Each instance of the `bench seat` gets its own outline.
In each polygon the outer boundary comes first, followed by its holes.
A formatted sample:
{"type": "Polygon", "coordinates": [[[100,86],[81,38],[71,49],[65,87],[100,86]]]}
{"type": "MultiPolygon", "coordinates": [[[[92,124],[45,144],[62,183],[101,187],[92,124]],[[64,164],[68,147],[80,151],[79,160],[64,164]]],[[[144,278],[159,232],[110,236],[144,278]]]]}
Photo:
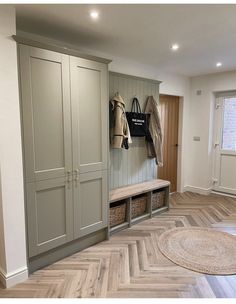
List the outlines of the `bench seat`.
{"type": "Polygon", "coordinates": [[[148,181],[123,187],[117,188],[110,191],[109,195],[110,199],[109,198],[110,203],[118,201],[124,199],[141,194],[158,189],[164,188],[170,186],[170,182],[165,180],[158,179],[155,179],[148,181]]]}

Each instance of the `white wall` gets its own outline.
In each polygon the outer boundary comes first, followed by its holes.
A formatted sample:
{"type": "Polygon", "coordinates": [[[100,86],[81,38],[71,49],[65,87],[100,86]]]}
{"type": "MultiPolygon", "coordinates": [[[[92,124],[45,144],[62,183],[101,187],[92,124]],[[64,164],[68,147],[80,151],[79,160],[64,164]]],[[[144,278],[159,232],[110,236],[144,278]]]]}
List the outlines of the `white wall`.
{"type": "Polygon", "coordinates": [[[10,286],[26,278],[27,276],[25,229],[24,202],[22,156],[21,137],[20,116],[18,86],[17,59],[16,44],[10,36],[16,33],[15,22],[15,11],[13,6],[7,5],[1,5],[0,10],[0,106],[0,204],[0,277],[4,284],[10,286]]]}
{"type": "Polygon", "coordinates": [[[186,181],[185,186],[191,186],[186,189],[190,190],[194,187],[198,190],[208,193],[212,186],[212,165],[213,141],[212,137],[213,135],[214,113],[214,92],[229,91],[236,90],[236,71],[227,72],[195,77],[191,78],[190,89],[191,87],[189,115],[192,118],[189,120],[188,139],[188,150],[186,166],[186,181]],[[193,136],[200,136],[200,142],[196,141],[193,141],[193,136]],[[197,89],[202,91],[201,95],[196,94],[197,89]]]}

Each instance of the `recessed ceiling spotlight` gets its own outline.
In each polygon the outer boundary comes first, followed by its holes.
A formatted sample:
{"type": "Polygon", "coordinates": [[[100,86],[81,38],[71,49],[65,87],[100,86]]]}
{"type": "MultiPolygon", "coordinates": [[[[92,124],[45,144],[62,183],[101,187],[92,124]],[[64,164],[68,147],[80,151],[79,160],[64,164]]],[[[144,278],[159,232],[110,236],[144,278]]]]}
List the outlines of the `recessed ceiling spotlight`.
{"type": "Polygon", "coordinates": [[[90,13],[90,17],[95,20],[98,19],[99,15],[99,13],[98,12],[94,10],[95,11],[91,11],[90,13]]]}
{"type": "Polygon", "coordinates": [[[172,44],[171,47],[172,50],[175,51],[179,49],[179,45],[175,43],[176,44],[172,44]]]}
{"type": "Polygon", "coordinates": [[[221,62],[217,62],[216,65],[216,67],[221,67],[222,65],[222,63],[221,62]]]}

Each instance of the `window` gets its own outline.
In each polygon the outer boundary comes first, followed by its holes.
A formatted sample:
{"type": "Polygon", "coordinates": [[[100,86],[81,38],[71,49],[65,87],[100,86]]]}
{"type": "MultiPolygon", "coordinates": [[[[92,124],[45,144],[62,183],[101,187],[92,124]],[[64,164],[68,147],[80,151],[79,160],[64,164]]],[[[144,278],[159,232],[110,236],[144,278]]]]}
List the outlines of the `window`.
{"type": "Polygon", "coordinates": [[[236,97],[229,97],[224,99],[223,129],[222,148],[224,150],[231,150],[236,151],[236,97]]]}

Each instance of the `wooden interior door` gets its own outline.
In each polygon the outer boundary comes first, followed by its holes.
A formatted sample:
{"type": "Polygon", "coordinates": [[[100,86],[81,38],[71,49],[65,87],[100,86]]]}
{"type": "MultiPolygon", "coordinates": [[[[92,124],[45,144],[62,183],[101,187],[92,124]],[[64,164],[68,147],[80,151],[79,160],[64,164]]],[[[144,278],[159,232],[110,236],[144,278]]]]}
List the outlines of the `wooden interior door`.
{"type": "Polygon", "coordinates": [[[175,96],[165,95],[160,95],[160,104],[159,109],[161,118],[161,122],[163,135],[163,167],[158,167],[158,177],[165,180],[169,180],[171,182],[171,186],[170,191],[173,192],[177,191],[177,172],[178,150],[178,136],[179,114],[179,97],[175,96]]]}

